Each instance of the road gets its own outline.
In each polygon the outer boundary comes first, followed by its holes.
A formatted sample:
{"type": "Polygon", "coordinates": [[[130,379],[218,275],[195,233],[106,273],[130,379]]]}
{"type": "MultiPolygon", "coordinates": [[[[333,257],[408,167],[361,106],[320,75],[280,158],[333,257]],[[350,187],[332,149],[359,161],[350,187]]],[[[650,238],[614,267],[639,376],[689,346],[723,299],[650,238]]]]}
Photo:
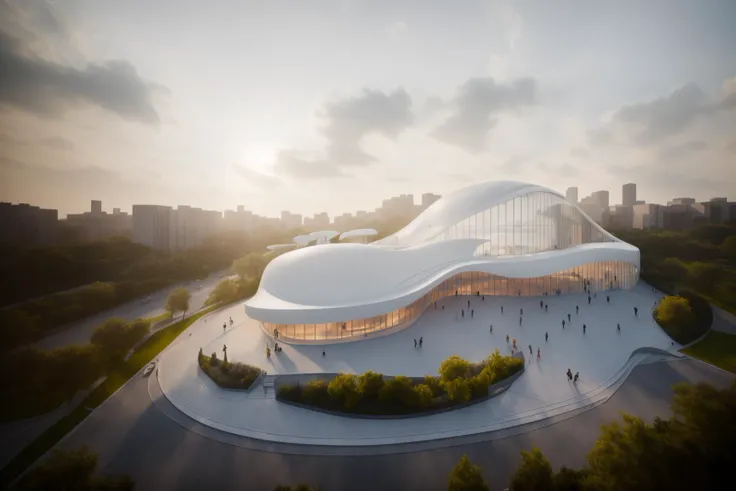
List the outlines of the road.
{"type": "Polygon", "coordinates": [[[447,475],[463,453],[481,467],[493,491],[505,488],[520,459],[520,451],[536,446],[542,450],[556,469],[563,465],[576,468],[584,464],[585,456],[597,438],[601,424],[616,419],[622,410],[650,421],[656,416],[667,417],[673,383],[706,381],[723,388],[733,380],[733,375],[692,359],[639,365],[610,400],[596,407],[571,418],[524,433],[490,441],[471,443],[462,439],[449,441],[452,446],[432,449],[407,446],[395,447],[394,452],[375,455],[313,455],[310,448],[268,444],[217,432],[179,415],[173,421],[168,403],[156,391],[157,383],[139,375],[95,411],[58,446],[65,449],[87,445],[99,453],[101,473],[128,473],[135,479],[137,490],[271,490],[278,484],[293,485],[300,482],[321,486],[324,491],[341,490],[422,490],[445,489],[447,475]]]}
{"type": "Polygon", "coordinates": [[[136,300],[90,317],[83,320],[35,343],[34,346],[40,349],[52,349],[74,344],[87,344],[95,328],[111,317],[120,317],[130,321],[139,318],[155,317],[165,312],[164,305],[169,294],[174,288],[182,286],[188,289],[191,295],[190,304],[190,311],[193,312],[201,308],[212,290],[227,272],[221,271],[211,275],[199,282],[191,282],[174,285],[151,295],[149,301],[136,300]]]}

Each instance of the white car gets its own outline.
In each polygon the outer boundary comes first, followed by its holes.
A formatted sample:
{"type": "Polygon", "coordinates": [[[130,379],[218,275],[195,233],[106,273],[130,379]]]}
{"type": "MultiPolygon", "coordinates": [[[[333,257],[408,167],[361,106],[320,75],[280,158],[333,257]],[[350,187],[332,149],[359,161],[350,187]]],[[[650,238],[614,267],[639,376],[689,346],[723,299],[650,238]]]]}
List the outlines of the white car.
{"type": "Polygon", "coordinates": [[[146,377],[150,376],[151,372],[152,373],[156,366],[155,362],[150,362],[145,368],[143,372],[143,376],[146,377]]]}

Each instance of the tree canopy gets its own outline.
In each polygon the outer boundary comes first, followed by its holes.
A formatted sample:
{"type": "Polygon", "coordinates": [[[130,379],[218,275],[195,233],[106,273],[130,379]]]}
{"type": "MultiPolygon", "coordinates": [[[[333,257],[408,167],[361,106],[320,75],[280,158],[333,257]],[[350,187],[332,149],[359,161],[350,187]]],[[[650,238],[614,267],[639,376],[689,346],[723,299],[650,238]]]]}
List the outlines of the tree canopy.
{"type": "Polygon", "coordinates": [[[471,463],[465,453],[450,473],[448,479],[448,483],[447,487],[448,491],[489,491],[489,487],[484,480],[480,467],[471,463]]]}
{"type": "Polygon", "coordinates": [[[183,316],[189,308],[189,301],[191,296],[188,290],[183,287],[176,287],[169,295],[166,302],[166,309],[174,315],[177,312],[183,312],[183,316]]]}

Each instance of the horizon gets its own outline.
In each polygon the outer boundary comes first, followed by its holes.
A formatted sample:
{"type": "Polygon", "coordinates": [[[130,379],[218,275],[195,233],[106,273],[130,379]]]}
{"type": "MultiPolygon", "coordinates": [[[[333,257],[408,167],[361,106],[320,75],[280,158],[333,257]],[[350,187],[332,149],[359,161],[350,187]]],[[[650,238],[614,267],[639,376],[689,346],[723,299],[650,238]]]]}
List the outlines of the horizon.
{"type": "Polygon", "coordinates": [[[221,211],[242,206],[262,216],[278,216],[283,209],[306,216],[374,210],[384,199],[402,194],[448,193],[476,182],[510,179],[539,184],[563,193],[569,187],[578,187],[580,197],[606,189],[613,203],[621,203],[621,185],[636,182],[638,199],[661,204],[684,195],[702,201],[732,195],[736,185],[736,35],[729,22],[736,17],[736,3],[723,0],[638,3],[631,0],[609,4],[553,6],[540,0],[474,1],[457,5],[409,2],[382,3],[348,0],[309,4],[283,2],[222,4],[217,9],[186,1],[104,3],[75,0],[65,2],[0,0],[0,53],[10,68],[0,79],[0,200],[58,209],[60,217],[89,210],[90,200],[101,200],[105,209],[131,210],[133,204],[186,205],[221,211]]]}

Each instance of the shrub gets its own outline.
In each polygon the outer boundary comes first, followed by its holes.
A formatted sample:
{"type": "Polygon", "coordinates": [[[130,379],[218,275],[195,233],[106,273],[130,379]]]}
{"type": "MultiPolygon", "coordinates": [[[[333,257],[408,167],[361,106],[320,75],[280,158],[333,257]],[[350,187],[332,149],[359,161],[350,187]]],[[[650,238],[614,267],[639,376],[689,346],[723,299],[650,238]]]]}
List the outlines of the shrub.
{"type": "Polygon", "coordinates": [[[352,409],[358,402],[360,400],[361,394],[358,389],[355,375],[340,373],[328,383],[327,392],[332,399],[342,405],[347,409],[352,409]]]}
{"type": "Polygon", "coordinates": [[[280,387],[277,392],[278,397],[286,400],[293,401],[298,401],[302,393],[302,388],[298,383],[294,385],[284,385],[280,387]]]}
{"type": "Polygon", "coordinates": [[[330,400],[327,390],[329,385],[322,379],[310,381],[303,389],[303,396],[306,403],[317,405],[323,404],[330,400]]]}
{"type": "Polygon", "coordinates": [[[445,383],[459,378],[467,376],[470,369],[470,363],[457,355],[453,355],[442,362],[439,369],[439,373],[443,383],[445,383]]]}
{"type": "Polygon", "coordinates": [[[413,390],[412,381],[408,377],[402,376],[397,376],[385,382],[379,393],[379,399],[386,403],[398,405],[404,405],[410,407],[416,407],[419,403],[417,395],[413,390]]]}
{"type": "Polygon", "coordinates": [[[488,389],[489,385],[487,382],[487,376],[478,375],[473,377],[468,380],[468,384],[470,392],[470,397],[474,399],[482,397],[488,395],[488,389]]]}
{"type": "Polygon", "coordinates": [[[473,464],[469,461],[468,456],[464,454],[451,472],[448,478],[448,491],[488,491],[489,487],[484,480],[479,466],[473,464]]]}
{"type": "Polygon", "coordinates": [[[426,375],[424,379],[425,384],[431,389],[434,397],[437,397],[445,393],[444,392],[440,378],[438,376],[434,376],[426,375]]]}
{"type": "Polygon", "coordinates": [[[369,370],[358,377],[358,384],[359,390],[363,397],[372,398],[377,398],[380,391],[384,384],[383,375],[369,370]]]}
{"type": "Polygon", "coordinates": [[[219,362],[216,352],[213,352],[211,355],[210,359],[210,363],[209,363],[211,367],[215,367],[217,366],[219,362]]]}
{"type": "Polygon", "coordinates": [[[456,403],[460,403],[468,401],[470,398],[470,387],[467,379],[463,378],[456,378],[443,384],[444,389],[450,400],[456,403]]]}
{"type": "Polygon", "coordinates": [[[425,384],[419,384],[412,387],[417,396],[418,403],[421,408],[426,409],[430,407],[433,401],[434,396],[433,392],[429,386],[425,384]]]}

